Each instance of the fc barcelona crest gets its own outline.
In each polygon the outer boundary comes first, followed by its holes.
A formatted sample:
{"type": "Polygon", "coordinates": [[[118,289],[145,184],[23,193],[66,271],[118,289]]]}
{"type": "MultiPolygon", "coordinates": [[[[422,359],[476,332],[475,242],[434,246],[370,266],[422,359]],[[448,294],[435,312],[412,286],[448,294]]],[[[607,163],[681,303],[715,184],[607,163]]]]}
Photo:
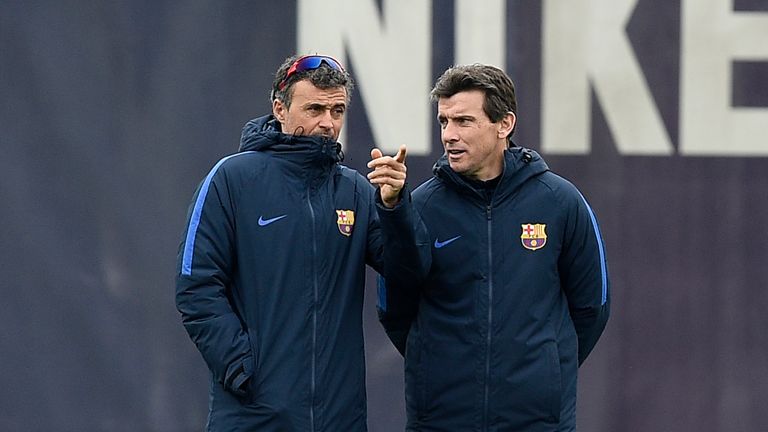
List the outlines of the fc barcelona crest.
{"type": "Polygon", "coordinates": [[[337,221],[338,228],[341,233],[346,236],[350,236],[352,233],[354,225],[354,211],[350,210],[335,210],[338,216],[337,221]]]}
{"type": "Polygon", "coordinates": [[[522,224],[522,229],[521,240],[524,247],[530,250],[537,250],[545,246],[547,238],[546,231],[545,233],[546,224],[529,224],[522,224]]]}

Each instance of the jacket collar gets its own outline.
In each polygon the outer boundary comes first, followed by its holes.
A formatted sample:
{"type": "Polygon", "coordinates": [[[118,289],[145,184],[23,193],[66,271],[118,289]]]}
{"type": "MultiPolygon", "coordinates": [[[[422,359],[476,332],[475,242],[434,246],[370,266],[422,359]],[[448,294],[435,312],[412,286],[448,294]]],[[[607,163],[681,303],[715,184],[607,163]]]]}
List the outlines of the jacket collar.
{"type": "Polygon", "coordinates": [[[343,157],[340,143],[326,137],[294,135],[286,134],[281,131],[279,123],[271,114],[248,121],[242,131],[239,151],[253,151],[264,152],[287,162],[292,167],[291,171],[301,178],[314,178],[330,171],[331,167],[341,161],[343,157]]]}
{"type": "MultiPolygon", "coordinates": [[[[504,166],[502,176],[492,197],[492,201],[499,201],[517,192],[528,179],[549,170],[548,166],[538,153],[530,149],[519,147],[512,147],[504,151],[504,166]]],[[[459,192],[481,201],[487,201],[483,192],[478,190],[464,177],[451,169],[445,153],[438,160],[435,164],[433,170],[434,175],[444,181],[447,186],[455,189],[459,192]]]]}

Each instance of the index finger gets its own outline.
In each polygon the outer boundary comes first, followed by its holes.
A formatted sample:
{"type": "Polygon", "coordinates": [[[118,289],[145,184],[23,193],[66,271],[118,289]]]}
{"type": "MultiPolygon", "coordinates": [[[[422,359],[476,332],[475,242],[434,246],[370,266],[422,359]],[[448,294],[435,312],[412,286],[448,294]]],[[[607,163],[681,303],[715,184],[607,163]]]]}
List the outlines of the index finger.
{"type": "Polygon", "coordinates": [[[404,163],[406,157],[407,151],[406,145],[402,144],[404,145],[401,145],[398,151],[398,152],[394,158],[397,162],[402,163],[404,163]]]}

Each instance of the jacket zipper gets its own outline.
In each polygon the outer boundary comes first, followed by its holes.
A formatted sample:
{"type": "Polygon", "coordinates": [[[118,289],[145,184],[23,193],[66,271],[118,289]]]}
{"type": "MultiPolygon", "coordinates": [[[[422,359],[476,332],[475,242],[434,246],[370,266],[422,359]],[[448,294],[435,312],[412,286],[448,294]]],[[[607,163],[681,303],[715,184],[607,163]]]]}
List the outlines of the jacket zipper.
{"type": "Polygon", "coordinates": [[[491,205],[489,204],[486,208],[487,229],[488,241],[488,302],[487,325],[486,350],[486,359],[484,397],[483,412],[483,430],[488,430],[489,417],[489,392],[490,370],[491,338],[492,332],[492,322],[493,316],[492,312],[493,292],[493,265],[492,242],[492,234],[491,205]]]}
{"type": "Polygon", "coordinates": [[[310,411],[310,431],[315,432],[315,414],[314,409],[315,403],[316,381],[316,357],[317,335],[317,317],[318,287],[317,272],[315,268],[317,256],[317,241],[315,213],[311,201],[311,186],[307,193],[307,200],[310,213],[310,217],[312,229],[312,262],[313,286],[312,326],[312,342],[311,365],[310,411]]]}

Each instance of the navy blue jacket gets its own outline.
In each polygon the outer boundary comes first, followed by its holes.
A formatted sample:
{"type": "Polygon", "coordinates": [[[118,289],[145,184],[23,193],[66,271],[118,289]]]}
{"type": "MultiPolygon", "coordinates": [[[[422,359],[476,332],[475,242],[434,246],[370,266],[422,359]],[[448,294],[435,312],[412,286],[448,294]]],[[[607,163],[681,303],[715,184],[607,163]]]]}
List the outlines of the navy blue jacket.
{"type": "Polygon", "coordinates": [[[403,239],[419,246],[422,259],[400,265],[408,268],[410,283],[388,279],[380,281],[379,316],[389,336],[405,357],[406,399],[409,431],[574,431],[577,372],[578,365],[587,357],[605,327],[609,311],[608,280],[603,242],[594,213],[576,187],[550,171],[544,161],[532,150],[513,148],[506,151],[503,176],[492,194],[486,194],[452,171],[444,156],[435,165],[435,176],[412,192],[413,215],[403,218],[404,210],[387,211],[379,208],[386,239],[403,239]],[[421,215],[421,221],[413,221],[414,215],[421,215]]]}
{"type": "Polygon", "coordinates": [[[209,431],[366,431],[366,404],[362,317],[366,262],[380,271],[383,254],[373,188],[364,176],[339,164],[339,143],[319,137],[285,135],[271,116],[250,121],[244,128],[240,152],[221,159],[203,180],[194,197],[178,259],[176,301],[184,326],[211,371],[209,431]]]}

